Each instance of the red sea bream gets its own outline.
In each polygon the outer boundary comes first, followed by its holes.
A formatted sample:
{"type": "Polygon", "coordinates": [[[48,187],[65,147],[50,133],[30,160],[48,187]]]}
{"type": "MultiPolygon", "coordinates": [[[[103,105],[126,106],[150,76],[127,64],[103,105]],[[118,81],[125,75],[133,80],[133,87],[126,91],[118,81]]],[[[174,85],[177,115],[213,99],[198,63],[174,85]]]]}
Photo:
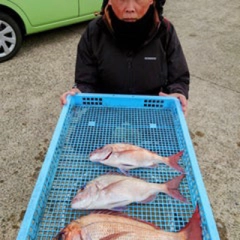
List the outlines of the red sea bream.
{"type": "Polygon", "coordinates": [[[201,221],[198,206],[196,209],[192,217],[185,227],[178,232],[167,232],[162,230],[153,224],[142,221],[128,216],[123,214],[117,213],[113,213],[109,211],[105,212],[98,212],[94,213],[84,216],[79,219],[73,221],[63,229],[60,232],[56,237],[55,240],[202,240],[202,236],[201,221]]]}
{"type": "Polygon", "coordinates": [[[141,203],[148,203],[152,201],[156,198],[157,194],[161,192],[166,194],[170,196],[183,202],[187,202],[186,198],[182,196],[178,189],[179,185],[181,181],[185,175],[178,176],[167,182],[162,184],[154,183],[150,183],[138,178],[127,176],[120,174],[113,173],[109,174],[102,175],[91,181],[87,184],[85,188],[79,190],[77,194],[73,199],[71,205],[72,209],[101,209],[118,210],[122,210],[126,208],[126,206],[134,202],[141,203]]]}
{"type": "Polygon", "coordinates": [[[175,169],[180,172],[184,173],[184,170],[178,163],[184,151],[179,152],[174,155],[167,157],[163,157],[155,153],[143,148],[134,145],[121,143],[117,143],[115,144],[108,144],[103,147],[97,149],[90,153],[90,161],[95,162],[99,162],[106,165],[118,168],[125,174],[127,170],[138,168],[151,168],[158,167],[159,163],[163,163],[175,169]]]}

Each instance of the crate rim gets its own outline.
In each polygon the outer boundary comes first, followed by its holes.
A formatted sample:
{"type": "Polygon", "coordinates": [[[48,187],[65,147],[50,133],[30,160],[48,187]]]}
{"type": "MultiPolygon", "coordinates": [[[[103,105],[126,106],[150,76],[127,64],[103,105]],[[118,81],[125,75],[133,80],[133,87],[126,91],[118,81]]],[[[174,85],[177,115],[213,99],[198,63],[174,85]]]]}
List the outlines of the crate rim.
{"type": "Polygon", "coordinates": [[[60,136],[62,127],[64,123],[64,121],[69,109],[76,99],[85,97],[94,98],[112,98],[127,99],[125,98],[134,99],[157,99],[175,102],[179,118],[180,123],[184,137],[186,141],[186,146],[190,156],[191,156],[191,160],[192,170],[194,174],[196,184],[199,191],[200,200],[202,209],[204,213],[210,235],[215,240],[220,240],[219,235],[210,204],[201,174],[199,166],[194,149],[192,143],[187,124],[183,113],[181,110],[181,105],[179,101],[176,97],[169,96],[165,97],[160,96],[138,95],[112,94],[100,94],[80,93],[75,94],[77,95],[67,97],[67,103],[63,106],[56,126],[46,155],[37,180],[30,198],[27,208],[26,212],[22,221],[16,240],[21,240],[28,239],[28,235],[34,215],[42,191],[38,191],[43,189],[45,179],[48,173],[52,159],[54,151],[56,148],[58,140],[60,136]]]}

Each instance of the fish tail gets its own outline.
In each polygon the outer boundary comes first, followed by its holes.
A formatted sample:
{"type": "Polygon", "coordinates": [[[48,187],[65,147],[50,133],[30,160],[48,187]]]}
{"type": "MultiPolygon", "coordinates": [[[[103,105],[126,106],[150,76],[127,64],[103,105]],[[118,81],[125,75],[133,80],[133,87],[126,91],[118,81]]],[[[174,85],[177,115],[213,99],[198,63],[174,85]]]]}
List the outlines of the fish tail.
{"type": "Polygon", "coordinates": [[[185,176],[184,174],[181,175],[176,177],[169,181],[164,184],[166,186],[166,190],[165,193],[172,197],[181,201],[185,203],[189,203],[187,199],[182,195],[181,194],[179,190],[178,189],[179,186],[181,181],[185,176]]]}
{"type": "Polygon", "coordinates": [[[185,227],[178,233],[179,235],[184,236],[184,239],[189,240],[200,240],[204,239],[202,237],[201,218],[199,210],[199,206],[197,205],[194,213],[192,217],[185,227]]]}
{"type": "Polygon", "coordinates": [[[178,162],[183,154],[183,151],[181,151],[176,154],[170,156],[164,159],[166,159],[166,164],[173,168],[182,173],[184,173],[184,169],[178,164],[178,162]]]}

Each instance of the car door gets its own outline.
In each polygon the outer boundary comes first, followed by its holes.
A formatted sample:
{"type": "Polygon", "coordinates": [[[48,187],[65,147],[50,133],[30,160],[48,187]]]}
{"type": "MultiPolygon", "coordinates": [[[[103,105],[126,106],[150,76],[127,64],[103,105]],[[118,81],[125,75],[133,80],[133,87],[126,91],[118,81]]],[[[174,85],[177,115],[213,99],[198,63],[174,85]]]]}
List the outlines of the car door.
{"type": "MultiPolygon", "coordinates": [[[[34,26],[39,26],[70,19],[75,18],[79,16],[79,1],[81,0],[12,0],[12,2],[19,6],[25,13],[29,20],[33,27],[34,26]]],[[[85,0],[86,4],[89,0],[85,0]]]]}
{"type": "Polygon", "coordinates": [[[79,0],[79,7],[80,15],[82,16],[100,12],[101,8],[101,7],[103,0],[79,0]]]}

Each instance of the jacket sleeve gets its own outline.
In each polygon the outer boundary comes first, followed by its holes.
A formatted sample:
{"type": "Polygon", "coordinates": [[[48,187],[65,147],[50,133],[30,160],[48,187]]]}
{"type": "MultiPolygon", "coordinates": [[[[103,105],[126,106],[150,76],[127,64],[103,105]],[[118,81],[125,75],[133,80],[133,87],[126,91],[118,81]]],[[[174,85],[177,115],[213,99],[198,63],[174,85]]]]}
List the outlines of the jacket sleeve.
{"type": "Polygon", "coordinates": [[[97,61],[94,55],[93,50],[91,44],[91,38],[90,27],[88,26],[81,38],[77,49],[77,55],[75,71],[75,85],[76,83],[78,89],[82,92],[93,93],[97,92],[97,82],[98,78],[97,69],[97,61]]]}
{"type": "Polygon", "coordinates": [[[168,80],[166,85],[163,89],[164,92],[169,93],[180,93],[184,95],[188,98],[189,85],[190,81],[190,75],[186,60],[179,40],[177,36],[176,32],[172,24],[171,24],[168,36],[169,36],[167,43],[167,48],[166,53],[168,69],[168,80]]]}

